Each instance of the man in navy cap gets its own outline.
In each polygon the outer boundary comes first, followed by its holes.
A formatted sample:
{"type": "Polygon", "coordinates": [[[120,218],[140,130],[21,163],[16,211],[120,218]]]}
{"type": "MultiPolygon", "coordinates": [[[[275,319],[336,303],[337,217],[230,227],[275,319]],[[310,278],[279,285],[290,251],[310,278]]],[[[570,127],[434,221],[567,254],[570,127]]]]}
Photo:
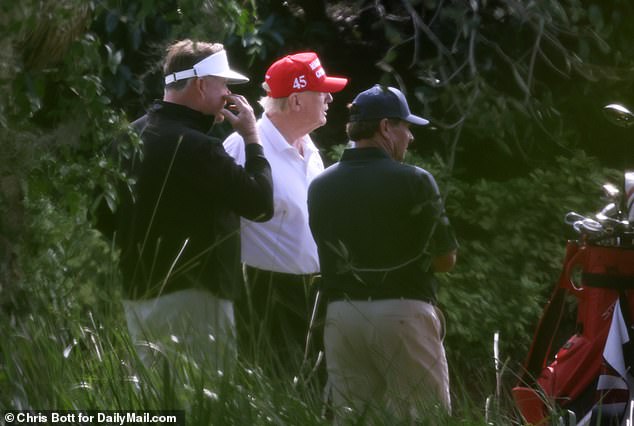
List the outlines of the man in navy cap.
{"type": "Polygon", "coordinates": [[[437,284],[433,273],[451,271],[456,261],[457,244],[445,213],[443,203],[433,176],[423,169],[402,163],[408,145],[413,140],[410,125],[428,125],[428,120],[411,113],[403,93],[395,88],[376,85],[358,95],[351,104],[347,132],[355,148],[345,150],[340,162],[330,167],[312,182],[308,196],[310,227],[318,247],[322,276],[321,290],[328,301],[324,337],[328,378],[335,407],[348,406],[361,412],[378,407],[381,414],[387,410],[398,419],[415,420],[432,405],[450,410],[448,369],[443,343],[443,316],[435,305],[437,284]]]}

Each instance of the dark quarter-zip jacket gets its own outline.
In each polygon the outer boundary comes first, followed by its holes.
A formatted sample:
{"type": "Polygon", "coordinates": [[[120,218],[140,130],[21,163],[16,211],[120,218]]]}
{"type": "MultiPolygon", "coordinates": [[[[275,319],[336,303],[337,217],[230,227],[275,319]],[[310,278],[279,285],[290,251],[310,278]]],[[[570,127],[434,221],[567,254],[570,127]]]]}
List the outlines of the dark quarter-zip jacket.
{"type": "Polygon", "coordinates": [[[262,147],[256,144],[246,144],[246,163],[242,168],[226,153],[220,140],[205,134],[214,118],[177,104],[157,100],[145,115],[131,124],[143,142],[141,161],[128,162],[129,172],[135,180],[132,193],[121,197],[122,201],[112,221],[115,240],[121,250],[120,263],[126,297],[132,299],[148,298],[186,288],[204,288],[223,298],[234,299],[241,283],[239,217],[260,221],[270,220],[273,213],[273,192],[270,166],[263,154],[262,147]]]}

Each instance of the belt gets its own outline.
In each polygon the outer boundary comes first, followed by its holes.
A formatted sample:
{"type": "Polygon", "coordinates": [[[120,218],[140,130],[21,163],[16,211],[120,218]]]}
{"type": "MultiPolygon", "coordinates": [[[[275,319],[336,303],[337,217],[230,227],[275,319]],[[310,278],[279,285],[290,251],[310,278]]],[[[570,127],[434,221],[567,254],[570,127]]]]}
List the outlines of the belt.
{"type": "Polygon", "coordinates": [[[415,296],[410,296],[390,294],[360,295],[356,294],[352,296],[346,293],[334,291],[326,294],[326,298],[328,303],[339,301],[367,301],[372,302],[372,301],[395,300],[415,300],[425,302],[436,306],[436,301],[430,298],[415,296]]]}

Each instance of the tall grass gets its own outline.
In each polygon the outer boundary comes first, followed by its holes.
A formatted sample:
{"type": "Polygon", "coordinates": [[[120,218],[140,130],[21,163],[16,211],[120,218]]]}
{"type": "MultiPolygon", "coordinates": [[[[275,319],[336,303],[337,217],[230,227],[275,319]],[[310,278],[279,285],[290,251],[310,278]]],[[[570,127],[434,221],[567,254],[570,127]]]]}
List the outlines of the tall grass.
{"type": "Polygon", "coordinates": [[[260,370],[241,365],[233,372],[220,373],[203,368],[190,361],[186,353],[178,360],[166,356],[153,368],[145,368],[137,359],[121,317],[96,318],[89,313],[70,318],[39,312],[3,321],[0,332],[2,344],[0,363],[0,406],[5,409],[118,410],[182,409],[186,411],[187,424],[249,425],[254,424],[292,424],[313,425],[325,423],[320,417],[320,395],[311,394],[308,387],[295,387],[264,376],[260,370]]]}
{"type": "MultiPolygon", "coordinates": [[[[187,425],[325,425],[333,423],[322,402],[322,391],[310,382],[288,380],[265,374],[267,368],[239,363],[234,372],[219,373],[197,365],[185,353],[177,360],[157,354],[162,361],[152,368],[146,368],[138,360],[127,333],[122,314],[113,307],[97,314],[87,308],[70,315],[52,310],[32,311],[3,316],[0,331],[2,346],[0,360],[0,406],[5,409],[114,410],[131,410],[172,409],[185,410],[187,425]]],[[[449,416],[440,411],[429,411],[423,425],[485,425],[484,410],[480,397],[473,393],[474,383],[488,383],[486,368],[471,377],[453,381],[453,415],[449,416]]],[[[372,414],[354,413],[346,416],[346,424],[397,424],[387,413],[378,411],[372,414]]],[[[514,424],[513,416],[498,413],[493,424],[514,424]]]]}
{"type": "MultiPolygon", "coordinates": [[[[11,302],[0,309],[0,409],[71,410],[185,410],[187,425],[331,425],[333,414],[332,409],[324,405],[321,386],[309,366],[301,370],[291,366],[300,364],[261,355],[256,362],[239,361],[234,370],[220,373],[211,368],[196,364],[185,351],[175,359],[154,346],[159,362],[148,369],[139,361],[127,331],[120,300],[118,274],[113,250],[86,223],[78,227],[63,211],[45,203],[38,203],[32,208],[46,212],[45,220],[32,223],[31,229],[41,240],[41,244],[31,243],[21,282],[11,294],[11,302]],[[280,375],[274,373],[279,365],[287,365],[295,374],[280,375]],[[53,247],[47,246],[47,241],[60,241],[53,247]]],[[[479,371],[460,374],[452,380],[453,415],[449,416],[441,411],[428,410],[423,425],[485,425],[484,399],[496,389],[493,362],[479,371]]],[[[386,411],[379,410],[372,413],[347,413],[344,423],[354,425],[377,424],[393,425],[397,423],[386,411]]],[[[510,404],[502,403],[494,424],[517,424],[510,404]]]]}

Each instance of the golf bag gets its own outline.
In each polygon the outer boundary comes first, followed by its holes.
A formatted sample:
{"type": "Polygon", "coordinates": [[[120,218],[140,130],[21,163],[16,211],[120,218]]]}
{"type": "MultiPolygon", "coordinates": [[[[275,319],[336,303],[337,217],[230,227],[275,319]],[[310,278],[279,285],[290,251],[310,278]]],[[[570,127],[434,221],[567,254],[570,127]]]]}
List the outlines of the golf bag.
{"type": "Polygon", "coordinates": [[[628,411],[632,411],[631,401],[634,390],[630,367],[634,365],[631,320],[634,316],[634,246],[629,221],[612,218],[611,226],[571,213],[575,217],[574,228],[582,234],[578,241],[568,241],[561,274],[537,327],[529,353],[525,361],[517,386],[512,389],[513,398],[524,420],[532,424],[547,424],[550,414],[560,412],[572,413],[578,425],[621,425],[628,411]],[[555,353],[554,349],[567,337],[562,335],[562,320],[570,310],[570,298],[576,311],[575,326],[564,343],[555,353]]]}

